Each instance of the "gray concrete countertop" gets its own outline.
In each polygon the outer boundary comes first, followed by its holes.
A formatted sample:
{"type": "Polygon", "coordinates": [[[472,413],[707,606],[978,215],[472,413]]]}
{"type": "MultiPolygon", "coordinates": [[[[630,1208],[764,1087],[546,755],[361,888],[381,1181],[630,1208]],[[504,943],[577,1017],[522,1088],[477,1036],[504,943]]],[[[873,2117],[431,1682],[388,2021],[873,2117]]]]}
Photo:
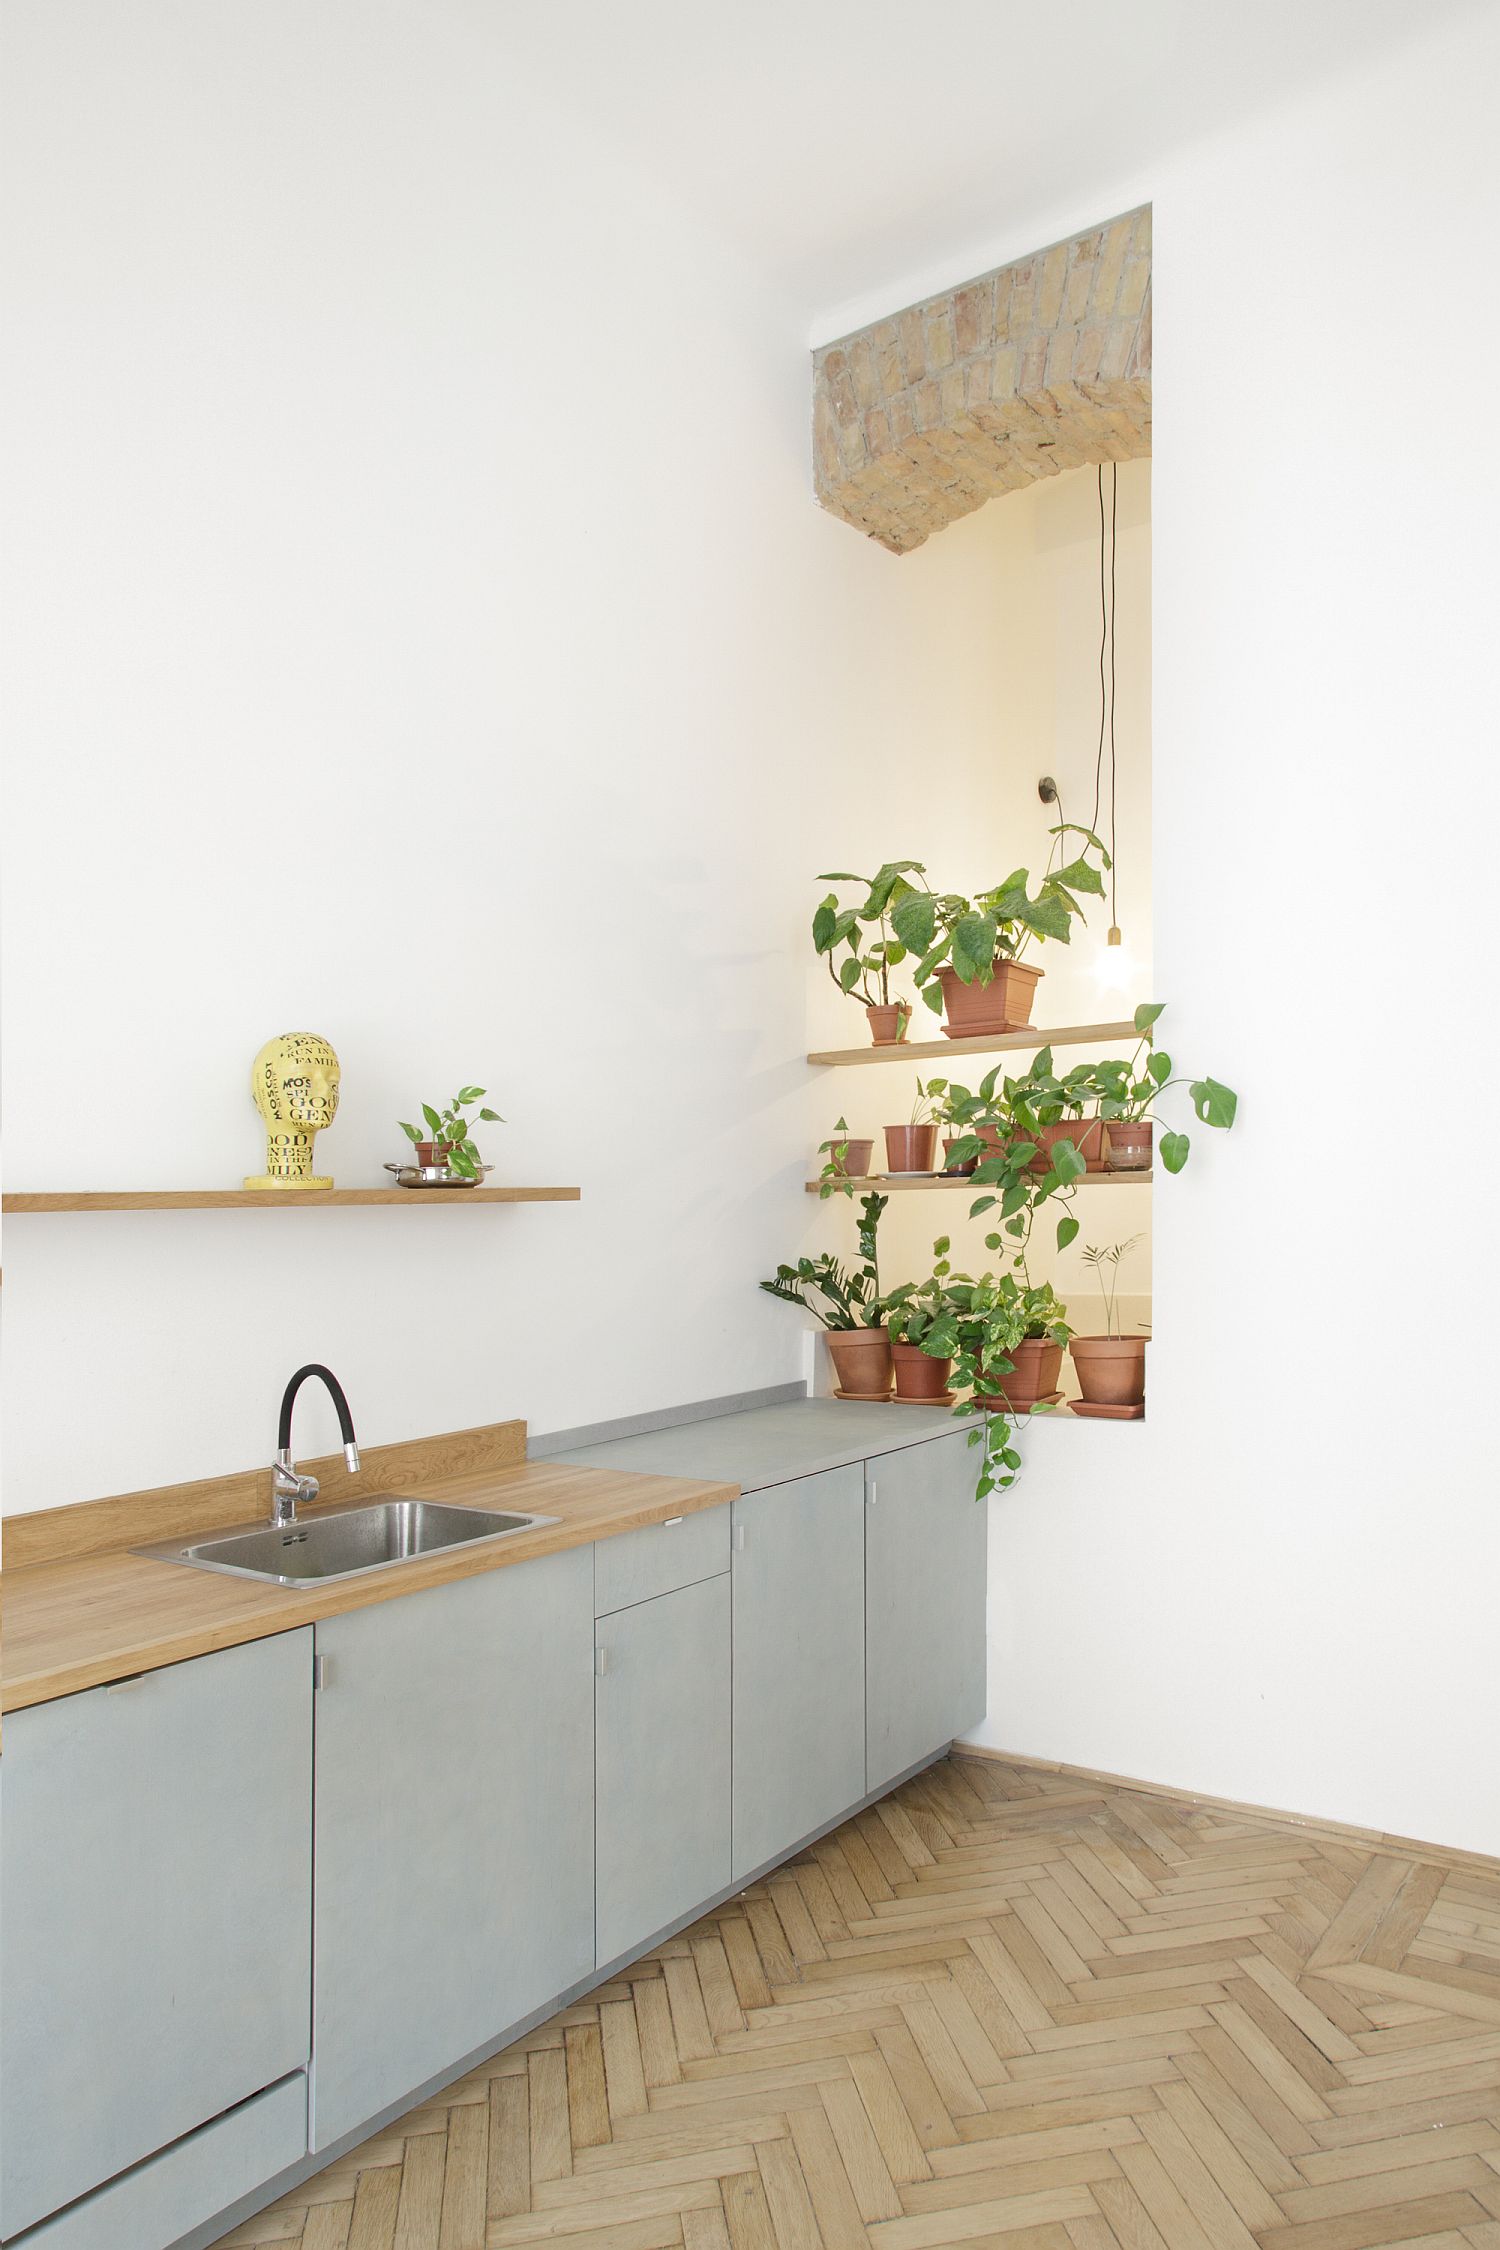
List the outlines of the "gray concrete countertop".
{"type": "Polygon", "coordinates": [[[705,1478],[736,1483],[748,1492],[966,1430],[973,1423],[955,1420],[950,1409],[895,1403],[862,1405],[822,1397],[756,1408],[617,1438],[548,1456],[557,1462],[650,1474],[705,1478]]]}

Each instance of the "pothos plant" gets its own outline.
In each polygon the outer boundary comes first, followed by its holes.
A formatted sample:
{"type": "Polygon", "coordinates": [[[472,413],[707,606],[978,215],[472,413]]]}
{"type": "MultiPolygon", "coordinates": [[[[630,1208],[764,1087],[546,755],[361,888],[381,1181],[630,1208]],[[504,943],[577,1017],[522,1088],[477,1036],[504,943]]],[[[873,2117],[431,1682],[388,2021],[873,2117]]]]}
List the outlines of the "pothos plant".
{"type": "MultiPolygon", "coordinates": [[[[872,878],[845,872],[824,873],[817,880],[833,884],[863,884],[866,894],[861,904],[842,906],[836,891],[830,891],[816,909],[811,929],[816,953],[825,961],[832,979],[843,994],[856,996],[867,1006],[891,1006],[890,972],[906,958],[907,948],[894,931],[891,916],[894,904],[912,890],[905,878],[916,862],[885,863],[872,878]]],[[[903,1036],[910,1006],[898,1001],[903,1011],[901,1026],[903,1036]]]]}
{"type": "Polygon", "coordinates": [[[1020,868],[974,898],[933,892],[920,863],[898,863],[903,887],[891,897],[890,920],[896,939],[914,959],[913,978],[919,994],[935,1014],[945,1006],[937,972],[947,965],[964,984],[991,982],[996,958],[1019,958],[1032,938],[1069,943],[1073,918],[1084,919],[1080,895],[1103,895],[1102,872],[1112,865],[1108,851],[1094,832],[1075,823],[1061,823],[1049,832],[1057,841],[1034,894],[1028,869],[1020,868]],[[1074,859],[1054,868],[1063,837],[1072,834],[1084,838],[1084,848],[1074,859]],[[909,872],[921,878],[919,886],[903,882],[909,872]],[[1098,867],[1088,856],[1098,853],[1098,867]]]}
{"type": "Polygon", "coordinates": [[[773,1279],[761,1281],[760,1288],[780,1300],[806,1310],[827,1329],[844,1331],[884,1325],[885,1302],[880,1293],[878,1254],[878,1227],[889,1198],[872,1192],[862,1199],[858,1237],[860,1263],[850,1269],[831,1252],[778,1265],[773,1279]]]}
{"type": "MultiPolygon", "coordinates": [[[[421,1107],[427,1130],[423,1131],[410,1122],[400,1121],[401,1130],[415,1146],[428,1141],[445,1148],[445,1159],[448,1170],[464,1178],[478,1179],[482,1172],[481,1158],[470,1133],[470,1121],[463,1113],[484,1097],[485,1088],[469,1086],[461,1089],[442,1111],[424,1102],[421,1107]]],[[[478,1113],[478,1122],[505,1122],[493,1109],[483,1108],[478,1113]]]]}
{"type": "MultiPolygon", "coordinates": [[[[1092,1065],[1092,1091],[1100,1118],[1139,1122],[1156,1115],[1158,1101],[1174,1087],[1186,1084],[1197,1121],[1220,1130],[1231,1128],[1237,1113],[1237,1094],[1210,1075],[1197,1080],[1175,1075],[1172,1056],[1155,1048],[1154,1027],[1164,1012],[1164,1004],[1146,1003],[1136,1008],[1133,1021],[1141,1041],[1130,1061],[1102,1061],[1092,1065]]],[[[1190,1152],[1189,1135],[1179,1131],[1163,1131],[1156,1148],[1166,1171],[1176,1174],[1184,1168],[1190,1152]]]]}

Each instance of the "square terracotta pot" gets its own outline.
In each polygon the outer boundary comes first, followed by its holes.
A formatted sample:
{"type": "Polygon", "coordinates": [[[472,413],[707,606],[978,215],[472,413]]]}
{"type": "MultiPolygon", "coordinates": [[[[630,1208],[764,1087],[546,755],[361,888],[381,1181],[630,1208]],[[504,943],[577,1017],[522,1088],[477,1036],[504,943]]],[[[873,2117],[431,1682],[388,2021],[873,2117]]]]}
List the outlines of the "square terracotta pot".
{"type": "Polygon", "coordinates": [[[944,1035],[954,1039],[992,1035],[1029,1027],[1034,995],[1044,971],[997,955],[990,983],[965,984],[951,968],[938,971],[945,1002],[944,1035]]]}

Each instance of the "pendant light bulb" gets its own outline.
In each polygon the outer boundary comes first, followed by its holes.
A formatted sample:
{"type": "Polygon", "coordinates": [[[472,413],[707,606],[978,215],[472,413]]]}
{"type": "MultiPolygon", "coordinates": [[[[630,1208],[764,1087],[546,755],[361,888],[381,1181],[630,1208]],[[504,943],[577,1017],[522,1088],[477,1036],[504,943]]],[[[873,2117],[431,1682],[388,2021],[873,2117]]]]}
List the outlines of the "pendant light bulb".
{"type": "Polygon", "coordinates": [[[1122,933],[1119,925],[1111,925],[1107,934],[1107,944],[1111,947],[1119,947],[1122,942],[1122,933]]]}

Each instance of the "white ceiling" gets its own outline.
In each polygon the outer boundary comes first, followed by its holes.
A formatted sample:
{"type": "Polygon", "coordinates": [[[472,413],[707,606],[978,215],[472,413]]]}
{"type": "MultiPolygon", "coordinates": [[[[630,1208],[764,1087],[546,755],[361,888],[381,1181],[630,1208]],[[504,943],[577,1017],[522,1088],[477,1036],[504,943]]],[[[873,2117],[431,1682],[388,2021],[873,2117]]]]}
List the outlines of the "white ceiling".
{"type": "Polygon", "coordinates": [[[943,266],[950,280],[964,278],[963,254],[1016,234],[1014,254],[1109,214],[1089,202],[1124,181],[1149,186],[1150,167],[1182,144],[1485,0],[1064,0],[952,0],[926,9],[916,0],[481,0],[477,0],[490,30],[559,97],[729,231],[825,338],[910,299],[943,266]],[[1032,241],[1023,230],[1061,214],[1064,222],[1032,241]]]}

